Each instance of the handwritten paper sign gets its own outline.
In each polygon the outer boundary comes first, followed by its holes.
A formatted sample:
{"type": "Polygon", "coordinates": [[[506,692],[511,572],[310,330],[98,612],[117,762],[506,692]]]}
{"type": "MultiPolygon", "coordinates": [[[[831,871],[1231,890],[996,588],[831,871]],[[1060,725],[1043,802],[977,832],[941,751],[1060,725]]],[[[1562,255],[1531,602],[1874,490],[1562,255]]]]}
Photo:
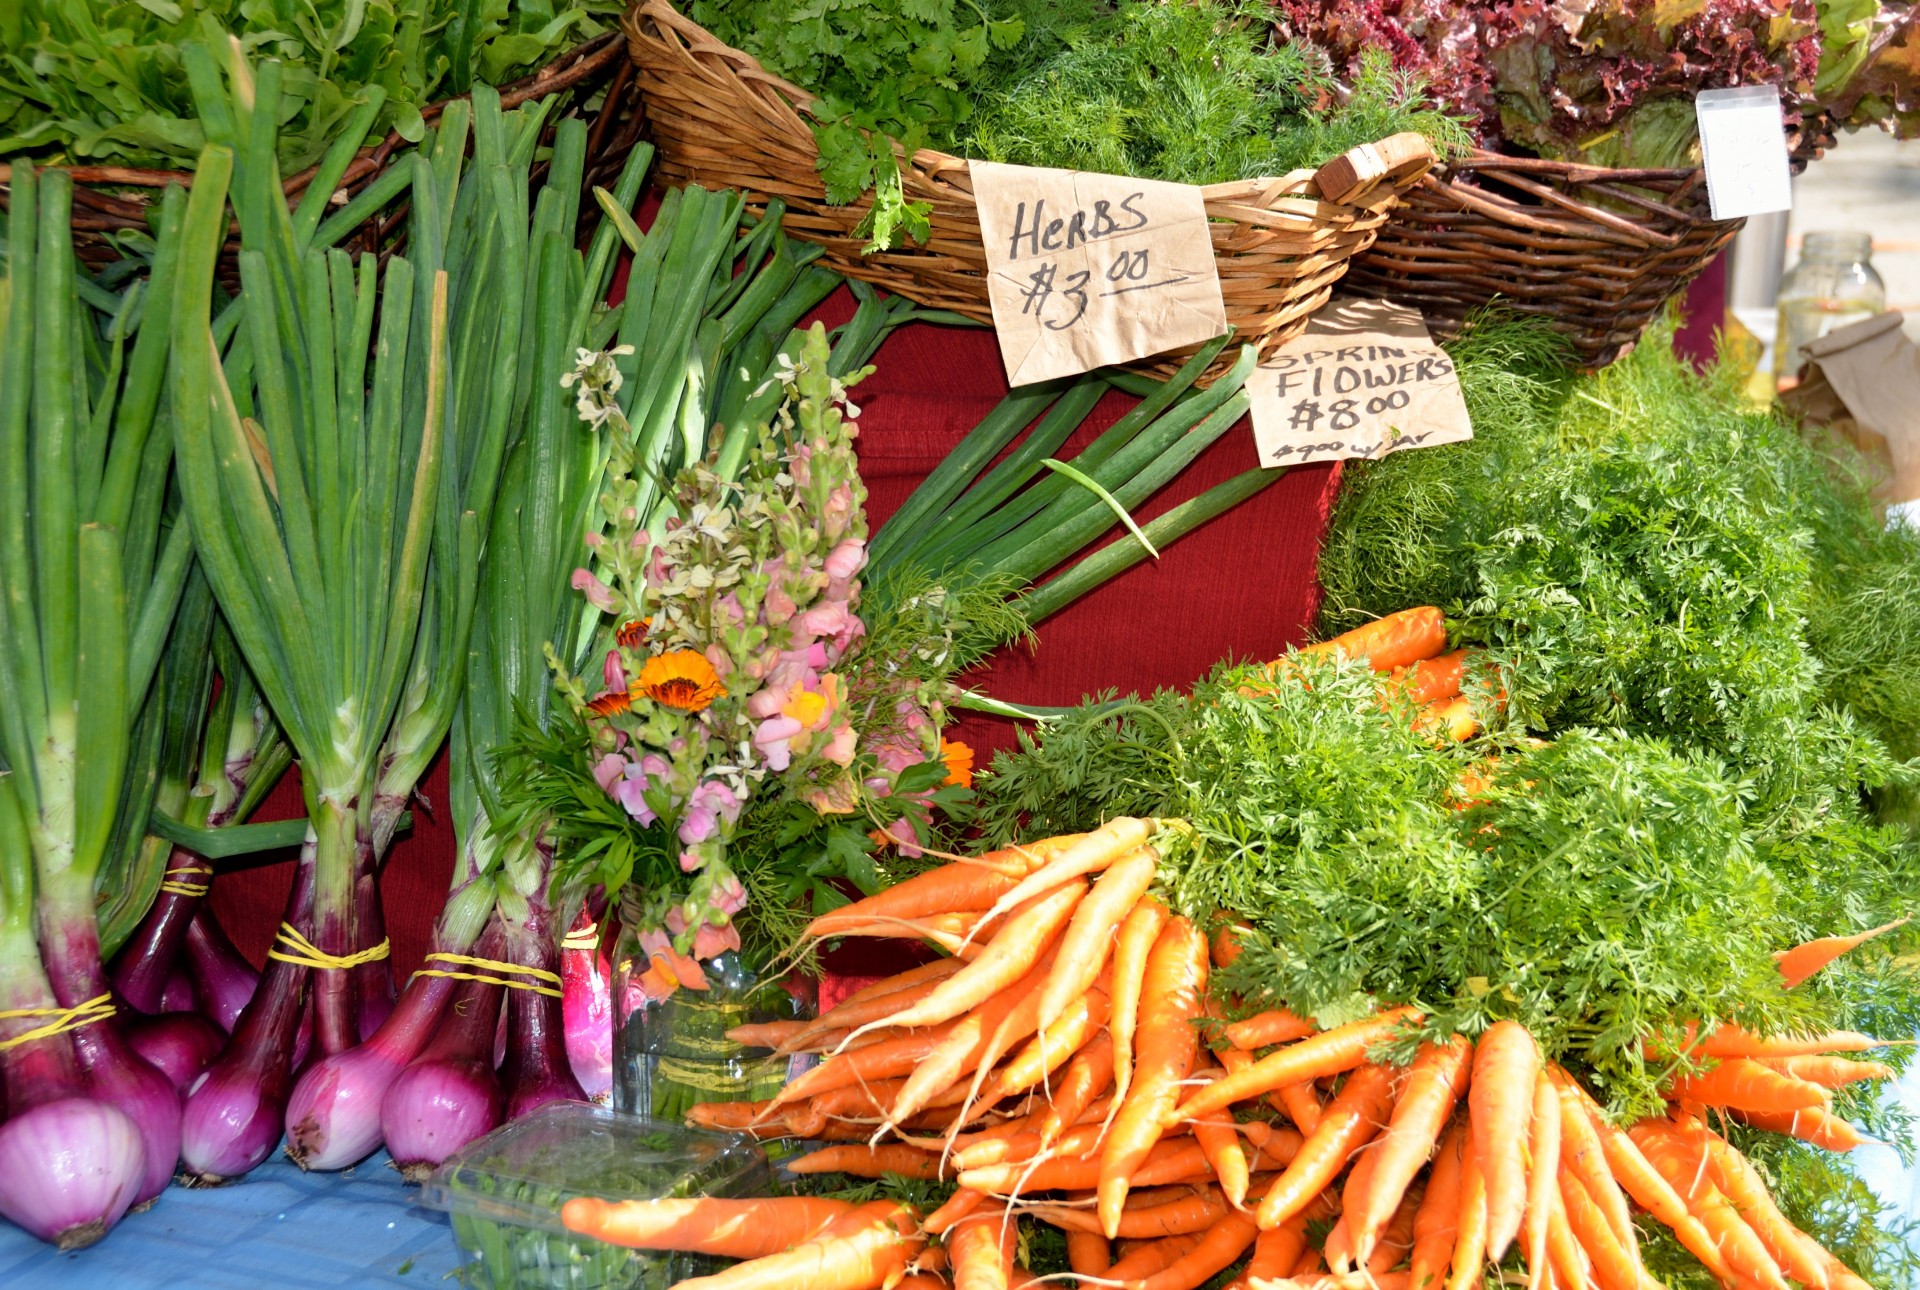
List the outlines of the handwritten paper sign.
{"type": "Polygon", "coordinates": [[[1380,300],[1340,299],[1313,315],[1305,332],[1275,349],[1261,361],[1249,383],[1255,439],[1262,466],[1275,467],[1349,458],[1377,458],[1405,448],[1440,445],[1472,438],[1471,425],[1451,358],[1433,342],[1417,310],[1380,300]]]}
{"type": "Polygon", "coordinates": [[[1201,191],[1188,185],[1083,172],[973,161],[969,164],[988,267],[990,302],[1009,384],[1019,386],[1201,343],[1228,331],[1201,191]]]}

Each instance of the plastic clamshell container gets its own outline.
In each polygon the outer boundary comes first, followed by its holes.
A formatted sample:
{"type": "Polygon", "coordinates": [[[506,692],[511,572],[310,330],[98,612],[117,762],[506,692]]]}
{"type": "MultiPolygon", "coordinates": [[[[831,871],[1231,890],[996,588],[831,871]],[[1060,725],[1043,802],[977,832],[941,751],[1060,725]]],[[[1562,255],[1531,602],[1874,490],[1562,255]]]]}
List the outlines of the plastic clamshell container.
{"type": "Polygon", "coordinates": [[[688,1254],[631,1250],[566,1231],[558,1213],[566,1200],[587,1194],[610,1200],[770,1195],[778,1190],[762,1148],[747,1137],[707,1132],[621,1114],[588,1103],[566,1102],[549,1105],[468,1145],[442,1164],[423,1187],[418,1203],[449,1213],[456,1238],[468,1257],[461,1279],[480,1290],[665,1290],[679,1280],[718,1270],[729,1262],[688,1254]]]}

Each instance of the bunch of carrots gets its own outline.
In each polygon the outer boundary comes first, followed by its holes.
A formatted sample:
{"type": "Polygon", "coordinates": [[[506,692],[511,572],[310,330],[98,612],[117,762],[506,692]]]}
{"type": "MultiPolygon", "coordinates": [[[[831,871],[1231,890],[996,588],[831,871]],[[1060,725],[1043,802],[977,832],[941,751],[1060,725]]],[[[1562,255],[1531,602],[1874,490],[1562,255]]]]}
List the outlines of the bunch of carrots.
{"type": "MultiPolygon", "coordinates": [[[[702,1290],[850,1290],[897,1285],[1005,1290],[1032,1276],[1016,1262],[1019,1216],[1064,1229],[1071,1268],[1088,1284],[1136,1290],[1191,1290],[1245,1259],[1241,1290],[1460,1290],[1517,1249],[1530,1286],[1640,1290],[1655,1284],[1639,1261],[1636,1210],[1665,1225],[1725,1285],[1862,1290],[1865,1284],[1778,1212],[1753,1166],[1705,1121],[1712,1110],[1843,1150],[1858,1136],[1827,1109],[1833,1086],[1889,1074],[1885,1066],[1827,1054],[1865,1051],[1877,1041],[1850,1033],[1781,1041],[1722,1027],[1691,1036],[1667,1115],[1620,1130],[1517,1022],[1422,1044],[1402,1068],[1374,1056],[1422,1017],[1401,1007],[1327,1030],[1280,1010],[1225,1024],[1207,990],[1209,972],[1238,953],[1232,927],[1213,937],[1154,898],[1155,835],[1181,823],[1119,818],[1092,832],[957,860],[815,920],[809,934],[918,936],[949,955],[867,988],[815,1020],[741,1028],[737,1040],[825,1058],[767,1102],[703,1103],[689,1118],[705,1127],[833,1142],[791,1164],[796,1171],[952,1181],[952,1198],[924,1216],[891,1201],[848,1207],[820,1200],[571,1202],[562,1218],[575,1231],[629,1245],[733,1254],[751,1261],[688,1284],[702,1290]]],[[[1790,986],[1863,938],[1803,945],[1780,958],[1790,986]]]]}

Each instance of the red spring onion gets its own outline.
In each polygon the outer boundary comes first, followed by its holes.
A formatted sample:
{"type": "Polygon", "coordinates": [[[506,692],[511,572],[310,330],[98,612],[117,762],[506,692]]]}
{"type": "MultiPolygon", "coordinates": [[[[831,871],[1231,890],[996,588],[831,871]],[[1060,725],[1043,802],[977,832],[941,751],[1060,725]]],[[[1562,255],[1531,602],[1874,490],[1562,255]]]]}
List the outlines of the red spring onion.
{"type": "Polygon", "coordinates": [[[500,1008],[501,987],[490,980],[461,982],[444,1024],[430,1045],[390,1084],[380,1106],[380,1127],[396,1169],[410,1182],[420,1182],[451,1153],[501,1124],[506,1099],[489,1057],[500,1008]]]}
{"type": "MultiPolygon", "coordinates": [[[[366,1041],[383,1025],[396,1006],[396,997],[389,958],[381,958],[359,965],[352,972],[359,1040],[366,1041]]],[[[366,870],[356,879],[355,916],[362,945],[375,946],[386,939],[383,909],[379,898],[375,863],[369,855],[366,870]]]]}
{"type": "Polygon", "coordinates": [[[610,966],[596,944],[589,948],[584,947],[598,929],[589,911],[583,910],[568,940],[578,939],[583,947],[568,946],[561,953],[561,969],[566,1050],[572,1071],[585,1096],[598,1101],[610,1092],[612,1080],[612,1012],[610,994],[610,966]]]}
{"type": "Polygon", "coordinates": [[[130,1117],[116,1107],[91,1098],[65,1097],[37,1104],[0,1125],[0,1215],[65,1252],[82,1248],[100,1240],[135,1201],[146,1166],[142,1134],[130,1117]]]}
{"type": "Polygon", "coordinates": [[[117,955],[111,976],[117,997],[139,1013],[155,1014],[165,1011],[165,995],[189,926],[204,900],[204,891],[192,892],[195,883],[211,880],[211,870],[197,857],[176,847],[166,862],[169,875],[205,872],[205,879],[175,879],[162,887],[142,921],[117,955]]]}
{"type": "MultiPolygon", "coordinates": [[[[177,965],[169,974],[161,997],[160,1014],[198,1011],[198,1004],[191,975],[183,968],[177,965]]],[[[226,1034],[225,1030],[221,1027],[221,1033],[226,1034]]]]}
{"type": "MultiPolygon", "coordinates": [[[[129,1115],[142,1134],[145,1151],[145,1175],[132,1203],[139,1204],[158,1196],[171,1183],[181,1144],[181,1103],[173,1082],[131,1048],[114,1018],[79,1027],[70,1034],[72,1050],[92,1094],[129,1115]]],[[[111,992],[100,956],[90,882],[76,892],[68,882],[43,882],[41,909],[43,957],[54,996],[62,1007],[72,1008],[111,992]]]]}
{"type": "MultiPolygon", "coordinates": [[[[303,1017],[308,968],[282,959],[270,958],[248,1003],[239,1016],[226,1047],[187,1092],[183,1121],[181,1155],[189,1185],[216,1185],[242,1175],[265,1160],[279,1140],[291,1083],[293,1046],[303,1017]]],[[[314,883],[311,839],[303,848],[284,917],[297,928],[310,917],[314,883]]]]}
{"type": "Polygon", "coordinates": [[[190,1011],[178,1011],[131,1020],[126,1027],[126,1041],[144,1059],[167,1076],[177,1092],[183,1094],[207,1067],[227,1042],[226,1032],[206,1017],[190,1011]]]}
{"type": "MultiPolygon", "coordinates": [[[[587,1096],[570,1067],[564,1039],[562,1000],[540,989],[510,989],[506,1010],[513,1026],[503,1074],[508,1091],[506,1119],[514,1120],[548,1103],[563,1100],[585,1101],[587,1096]]],[[[512,959],[519,967],[552,974],[560,958],[543,918],[529,919],[525,935],[514,936],[512,959]]]]}
{"type": "Polygon", "coordinates": [[[190,921],[184,944],[186,961],[201,1011],[227,1031],[232,1031],[255,991],[259,975],[226,935],[209,907],[203,904],[190,921]]]}

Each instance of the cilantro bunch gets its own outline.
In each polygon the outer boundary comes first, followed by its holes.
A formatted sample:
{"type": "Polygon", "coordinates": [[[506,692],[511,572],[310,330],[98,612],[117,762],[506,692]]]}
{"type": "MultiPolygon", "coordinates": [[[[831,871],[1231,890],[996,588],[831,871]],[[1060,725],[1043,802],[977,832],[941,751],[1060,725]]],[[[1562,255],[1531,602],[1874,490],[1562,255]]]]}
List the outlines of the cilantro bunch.
{"type": "Polygon", "coordinates": [[[894,147],[911,156],[917,148],[945,140],[971,117],[974,99],[969,91],[986,72],[994,53],[1012,50],[1026,31],[1019,16],[997,16],[971,0],[695,0],[686,8],[690,17],[723,41],[751,52],[770,70],[816,95],[812,110],[820,156],[818,165],[829,202],[847,205],[871,189],[874,199],[859,232],[884,249],[901,234],[922,240],[928,235],[930,207],[904,199],[894,147]]]}

